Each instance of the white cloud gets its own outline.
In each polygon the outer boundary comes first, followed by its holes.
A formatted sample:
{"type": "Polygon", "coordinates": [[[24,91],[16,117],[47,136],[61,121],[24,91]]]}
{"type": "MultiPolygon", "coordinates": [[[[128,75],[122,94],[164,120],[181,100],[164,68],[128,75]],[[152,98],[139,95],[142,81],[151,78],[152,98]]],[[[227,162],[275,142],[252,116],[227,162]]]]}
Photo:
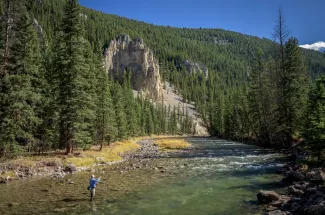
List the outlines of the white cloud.
{"type": "Polygon", "coordinates": [[[320,41],[312,44],[310,44],[301,45],[299,46],[303,48],[310,49],[320,51],[323,49],[325,49],[325,42],[320,41]]]}

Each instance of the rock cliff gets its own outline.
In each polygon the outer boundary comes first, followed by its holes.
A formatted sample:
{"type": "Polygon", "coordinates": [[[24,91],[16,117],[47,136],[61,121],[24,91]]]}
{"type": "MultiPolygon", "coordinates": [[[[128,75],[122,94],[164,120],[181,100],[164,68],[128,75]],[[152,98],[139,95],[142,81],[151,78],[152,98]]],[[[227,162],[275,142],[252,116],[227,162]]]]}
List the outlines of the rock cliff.
{"type": "Polygon", "coordinates": [[[131,39],[128,35],[122,34],[115,39],[111,41],[109,47],[105,51],[105,66],[108,73],[112,74],[113,78],[123,81],[124,71],[131,71],[131,80],[132,88],[148,98],[152,99],[157,100],[162,97],[162,85],[159,72],[159,62],[154,57],[153,51],[146,46],[141,38],[138,38],[133,41],[131,39]]]}

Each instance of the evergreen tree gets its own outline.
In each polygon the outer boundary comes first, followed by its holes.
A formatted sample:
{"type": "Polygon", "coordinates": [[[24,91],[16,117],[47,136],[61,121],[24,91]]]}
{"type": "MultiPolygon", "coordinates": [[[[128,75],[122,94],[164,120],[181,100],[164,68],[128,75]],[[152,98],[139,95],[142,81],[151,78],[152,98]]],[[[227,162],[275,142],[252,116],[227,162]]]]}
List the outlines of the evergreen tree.
{"type": "Polygon", "coordinates": [[[308,147],[311,151],[315,153],[318,160],[320,160],[325,150],[325,119],[325,76],[316,81],[315,87],[310,91],[308,99],[308,107],[306,113],[306,117],[305,124],[302,135],[304,137],[308,147]]]}
{"type": "Polygon", "coordinates": [[[146,112],[145,112],[147,116],[147,130],[146,128],[147,132],[145,132],[149,135],[151,135],[155,133],[154,127],[155,127],[153,119],[153,114],[150,107],[148,106],[147,105],[146,112]]]}
{"type": "Polygon", "coordinates": [[[117,134],[117,129],[115,111],[111,96],[111,85],[106,72],[103,69],[102,61],[102,57],[98,56],[94,56],[94,62],[97,75],[97,88],[96,92],[97,96],[96,105],[96,113],[95,130],[96,128],[95,142],[100,144],[100,151],[105,143],[110,143],[116,138],[117,134]]]}
{"type": "Polygon", "coordinates": [[[140,133],[138,125],[139,124],[138,119],[136,107],[136,103],[131,86],[131,75],[132,75],[131,71],[124,71],[124,78],[123,82],[124,90],[123,94],[125,95],[125,108],[125,112],[127,120],[127,127],[128,133],[130,137],[136,136],[140,133]]]}
{"type": "Polygon", "coordinates": [[[63,43],[57,52],[60,57],[60,61],[56,63],[61,67],[55,68],[58,75],[58,87],[59,93],[58,98],[58,102],[60,121],[60,147],[66,147],[67,154],[72,153],[73,147],[77,144],[85,145],[92,143],[92,134],[90,130],[94,116],[94,103],[92,91],[93,91],[92,80],[86,80],[91,76],[89,67],[86,63],[86,57],[88,44],[83,38],[82,25],[80,15],[80,6],[77,0],[67,0],[64,10],[64,16],[62,22],[62,37],[61,42],[63,43]]]}
{"type": "Polygon", "coordinates": [[[128,137],[127,122],[127,117],[125,111],[125,107],[126,107],[123,94],[123,89],[121,85],[117,82],[113,84],[112,92],[113,98],[113,102],[115,106],[115,111],[117,127],[118,135],[116,136],[120,139],[124,139],[128,137]]]}
{"type": "Polygon", "coordinates": [[[280,87],[279,88],[280,94],[282,95],[279,106],[279,127],[284,139],[284,145],[287,147],[291,146],[292,142],[293,135],[298,131],[299,127],[299,120],[301,117],[303,110],[303,105],[305,100],[306,90],[306,78],[305,69],[302,63],[297,39],[291,37],[286,43],[284,47],[285,58],[284,65],[284,73],[282,74],[280,87]]]}
{"type": "Polygon", "coordinates": [[[4,40],[1,58],[0,91],[0,105],[1,109],[0,114],[0,151],[3,156],[10,156],[14,155],[22,150],[21,146],[27,146],[29,149],[37,142],[33,134],[40,121],[36,113],[36,108],[40,100],[40,93],[35,89],[33,84],[38,77],[38,70],[39,60],[37,56],[37,42],[30,18],[26,11],[25,5],[21,2],[17,1],[8,1],[5,10],[5,21],[10,22],[5,27],[4,40]]]}

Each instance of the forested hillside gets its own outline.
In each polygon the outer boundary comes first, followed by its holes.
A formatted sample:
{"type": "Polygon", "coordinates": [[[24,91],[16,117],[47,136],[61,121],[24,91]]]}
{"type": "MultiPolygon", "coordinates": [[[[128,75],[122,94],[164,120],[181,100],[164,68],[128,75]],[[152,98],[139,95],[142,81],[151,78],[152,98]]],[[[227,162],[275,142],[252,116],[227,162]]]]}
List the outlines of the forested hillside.
{"type": "Polygon", "coordinates": [[[73,152],[76,147],[86,149],[93,145],[104,145],[116,140],[126,139],[130,137],[157,134],[192,134],[194,125],[187,113],[180,109],[159,105],[153,105],[150,101],[140,97],[134,98],[129,75],[125,74],[122,84],[109,79],[107,73],[104,69],[104,59],[102,46],[94,40],[92,45],[86,38],[85,34],[90,31],[85,28],[86,20],[85,16],[81,16],[81,9],[77,1],[34,1],[2,0],[0,6],[1,19],[0,32],[0,135],[0,151],[1,157],[9,158],[27,152],[42,152],[55,149],[65,149],[68,154],[73,152]],[[44,19],[39,19],[39,26],[34,18],[32,11],[28,11],[29,6],[35,4],[44,19]],[[50,7],[44,7],[49,3],[61,6],[55,9],[50,7]],[[61,19],[51,19],[54,15],[61,19]]]}
{"type": "MultiPolygon", "coordinates": [[[[274,55],[274,46],[272,41],[268,39],[251,36],[235,32],[218,29],[198,29],[178,28],[158,26],[103,13],[82,7],[82,16],[85,20],[85,37],[94,45],[108,46],[109,41],[121,34],[126,33],[132,38],[140,37],[145,41],[150,48],[154,50],[161,63],[187,59],[205,64],[208,68],[220,73],[222,72],[226,74],[232,82],[236,80],[242,80],[242,75],[246,76],[248,67],[252,66],[257,49],[261,48],[268,57],[274,55]]],[[[49,42],[53,41],[56,29],[60,28],[63,11],[64,0],[48,1],[50,0],[27,0],[31,2],[29,6],[31,17],[36,18],[45,31],[47,38],[49,42]]],[[[325,65],[320,54],[314,51],[304,49],[303,53],[306,63],[310,69],[311,74],[314,76],[325,73],[325,65]]],[[[276,10],[274,13],[276,18],[276,10]]]]}
{"type": "MultiPolygon", "coordinates": [[[[191,119],[176,116],[177,110],[164,107],[155,107],[140,98],[132,98],[127,75],[122,85],[105,79],[105,71],[101,70],[104,50],[112,39],[124,32],[133,38],[141,37],[152,50],[159,60],[163,79],[172,83],[185,100],[194,102],[211,134],[232,139],[252,139],[264,145],[280,147],[290,147],[294,139],[298,139],[302,134],[310,132],[304,125],[307,112],[308,92],[313,80],[325,73],[325,62],[322,53],[299,48],[297,40],[282,32],[281,25],[276,27],[275,42],[268,40],[220,29],[192,29],[157,26],[95,11],[90,9],[78,6],[78,1],[70,0],[26,0],[26,9],[21,1],[1,0],[1,64],[2,98],[1,102],[2,126],[0,142],[2,155],[9,153],[15,154],[21,150],[35,150],[67,147],[68,153],[74,144],[85,146],[109,142],[114,139],[153,133],[192,133],[191,119]],[[186,59],[190,61],[204,64],[209,70],[208,78],[199,73],[189,73],[181,63],[186,59]],[[17,87],[21,73],[26,80],[23,86],[17,87]],[[23,115],[17,113],[22,109],[21,104],[25,105],[23,115]],[[18,36],[26,39],[18,41],[18,36]],[[16,94],[16,88],[22,92],[16,94]],[[26,117],[20,121],[21,116],[26,117]],[[26,67],[20,65],[31,65],[26,67]]],[[[278,24],[283,22],[282,13],[279,13],[278,24]]]]}

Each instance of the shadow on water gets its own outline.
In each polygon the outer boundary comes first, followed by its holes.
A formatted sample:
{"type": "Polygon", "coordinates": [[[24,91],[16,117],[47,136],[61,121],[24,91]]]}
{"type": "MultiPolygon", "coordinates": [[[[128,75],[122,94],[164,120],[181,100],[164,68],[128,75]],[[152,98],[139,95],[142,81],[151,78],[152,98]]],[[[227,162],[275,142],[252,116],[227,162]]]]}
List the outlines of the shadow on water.
{"type": "Polygon", "coordinates": [[[241,185],[231,186],[226,189],[232,190],[237,189],[244,189],[253,191],[260,190],[267,190],[271,189],[278,188],[282,187],[280,183],[278,182],[254,182],[253,184],[245,185],[241,185]]]}

